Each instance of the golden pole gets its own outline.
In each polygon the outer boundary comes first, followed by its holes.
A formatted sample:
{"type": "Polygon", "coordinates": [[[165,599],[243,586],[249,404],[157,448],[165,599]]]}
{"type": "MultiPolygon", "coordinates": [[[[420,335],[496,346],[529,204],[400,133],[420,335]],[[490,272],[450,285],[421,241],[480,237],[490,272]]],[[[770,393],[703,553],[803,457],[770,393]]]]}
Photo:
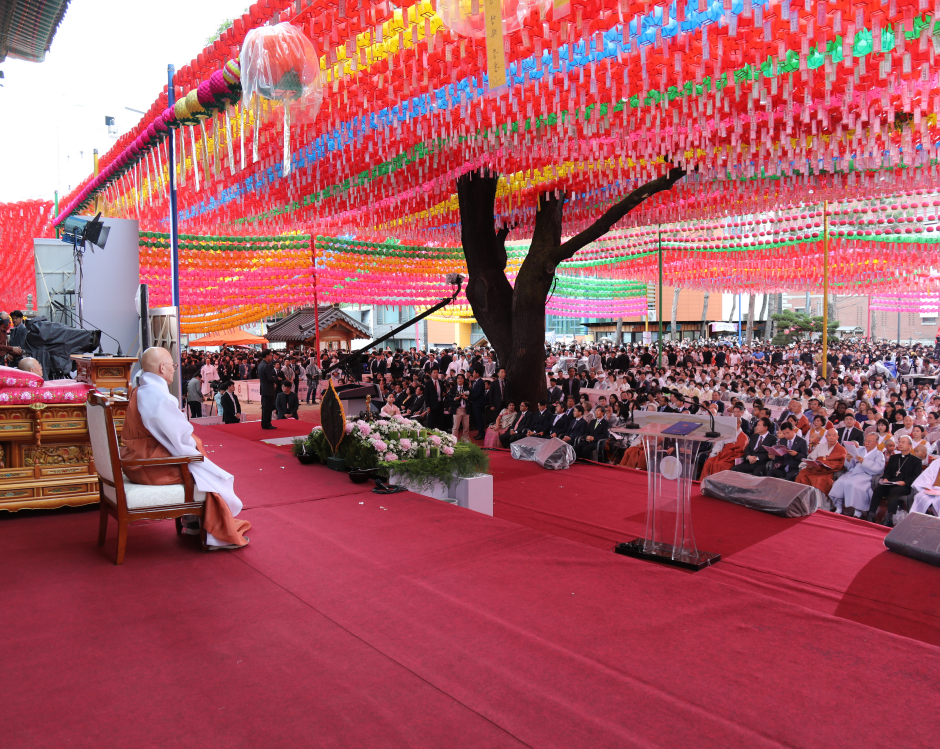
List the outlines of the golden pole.
{"type": "Polygon", "coordinates": [[[822,343],[822,378],[825,383],[827,377],[828,333],[828,277],[829,265],[828,210],[828,201],[824,201],[823,250],[824,250],[823,267],[823,320],[822,343]]]}

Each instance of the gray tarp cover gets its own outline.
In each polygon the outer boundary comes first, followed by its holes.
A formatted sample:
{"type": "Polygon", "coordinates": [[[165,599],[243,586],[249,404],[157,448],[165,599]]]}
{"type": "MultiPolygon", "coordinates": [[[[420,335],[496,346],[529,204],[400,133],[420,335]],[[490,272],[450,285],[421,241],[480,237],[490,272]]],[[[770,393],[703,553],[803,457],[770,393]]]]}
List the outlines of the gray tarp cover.
{"type": "Polygon", "coordinates": [[[893,551],[933,565],[940,566],[940,518],[911,512],[885,537],[884,543],[887,548],[893,551]]]}
{"type": "Polygon", "coordinates": [[[703,495],[720,499],[784,517],[799,517],[811,514],[824,504],[824,495],[816,488],[781,479],[754,476],[726,470],[707,477],[702,481],[701,490],[703,495]]]}
{"type": "Polygon", "coordinates": [[[71,354],[87,353],[94,350],[96,334],[91,331],[78,328],[73,328],[61,323],[52,322],[42,316],[26,321],[27,335],[24,353],[37,359],[41,364],[45,379],[56,379],[59,374],[66,375],[72,370],[71,354]]]}
{"type": "Polygon", "coordinates": [[[527,437],[511,443],[511,454],[514,459],[534,461],[544,468],[552,470],[567,469],[576,459],[574,448],[569,444],[556,438],[546,440],[536,437],[527,437]]]}

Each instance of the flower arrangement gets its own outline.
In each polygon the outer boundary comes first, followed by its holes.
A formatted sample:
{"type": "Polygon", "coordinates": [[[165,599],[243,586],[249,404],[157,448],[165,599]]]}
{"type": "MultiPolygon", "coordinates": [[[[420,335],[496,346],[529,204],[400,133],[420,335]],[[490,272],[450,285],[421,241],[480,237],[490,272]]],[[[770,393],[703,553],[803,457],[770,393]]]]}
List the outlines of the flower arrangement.
{"type": "MultiPolygon", "coordinates": [[[[488,469],[488,455],[475,444],[464,442],[460,443],[450,434],[424,426],[400,415],[369,421],[354,416],[346,419],[345,436],[336,454],[343,459],[348,469],[385,468],[423,487],[437,481],[448,484],[459,478],[466,478],[488,469]]],[[[332,452],[321,427],[315,427],[307,439],[295,440],[295,456],[305,447],[307,452],[315,452],[324,461],[332,452]]]]}

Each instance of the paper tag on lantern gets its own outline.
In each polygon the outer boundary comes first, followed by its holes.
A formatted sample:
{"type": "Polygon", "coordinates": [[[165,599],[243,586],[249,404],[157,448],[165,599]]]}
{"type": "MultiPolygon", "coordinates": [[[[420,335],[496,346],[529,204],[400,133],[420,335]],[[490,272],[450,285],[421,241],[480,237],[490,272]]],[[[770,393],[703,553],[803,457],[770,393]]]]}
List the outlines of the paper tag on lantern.
{"type": "Polygon", "coordinates": [[[484,24],[486,44],[488,84],[491,91],[505,86],[507,82],[501,0],[483,0],[484,24]]]}

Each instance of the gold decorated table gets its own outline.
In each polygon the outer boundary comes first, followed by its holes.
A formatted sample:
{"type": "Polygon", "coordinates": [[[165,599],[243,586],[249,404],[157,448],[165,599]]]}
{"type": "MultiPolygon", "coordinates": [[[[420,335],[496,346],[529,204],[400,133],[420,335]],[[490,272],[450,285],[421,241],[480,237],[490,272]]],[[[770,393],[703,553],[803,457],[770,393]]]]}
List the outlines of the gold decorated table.
{"type": "MultiPolygon", "coordinates": [[[[87,427],[85,405],[73,403],[63,404],[35,403],[27,405],[0,405],[0,510],[11,511],[91,504],[99,501],[98,482],[87,427]]],[[[79,362],[79,379],[107,390],[128,387],[133,358],[112,358],[88,362],[75,357],[79,362]],[[100,375],[101,383],[95,382],[100,375]]],[[[119,400],[114,407],[115,425],[120,435],[127,405],[119,400]]]]}

